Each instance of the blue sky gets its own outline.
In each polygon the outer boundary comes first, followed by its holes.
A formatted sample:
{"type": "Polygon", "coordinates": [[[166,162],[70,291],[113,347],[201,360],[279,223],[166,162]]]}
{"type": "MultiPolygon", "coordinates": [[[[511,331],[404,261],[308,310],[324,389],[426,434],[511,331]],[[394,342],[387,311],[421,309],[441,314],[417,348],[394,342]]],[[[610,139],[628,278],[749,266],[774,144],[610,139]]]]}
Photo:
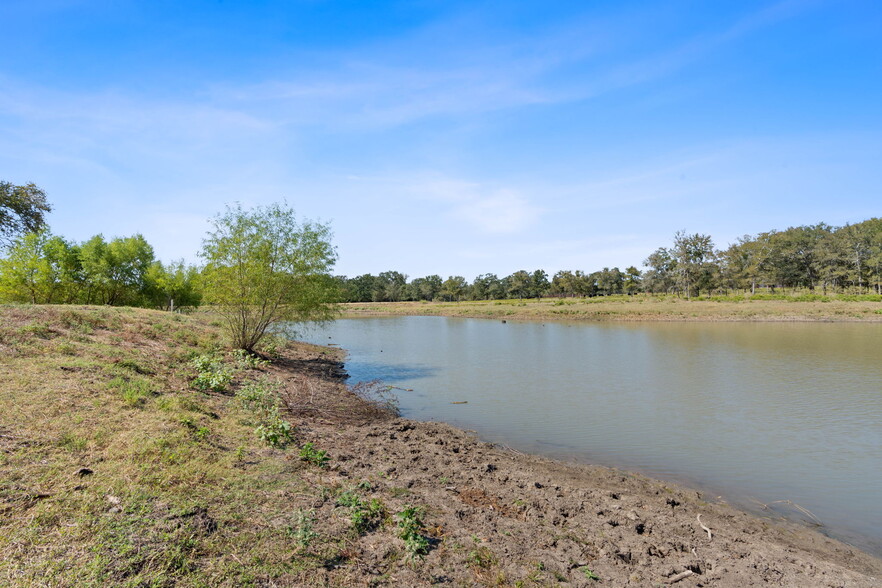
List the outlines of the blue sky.
{"type": "Polygon", "coordinates": [[[44,188],[55,208],[49,219],[53,232],[75,239],[143,233],[161,258],[195,260],[210,217],[235,200],[248,206],[286,200],[301,217],[331,222],[340,256],[336,271],[351,276],[394,269],[411,276],[507,274],[519,269],[596,269],[637,264],[681,229],[711,234],[719,247],[744,234],[822,221],[836,225],[882,215],[882,3],[872,0],[567,2],[471,1],[345,2],[2,0],[3,50],[0,54],[0,179],[17,183],[32,181],[44,188]]]}

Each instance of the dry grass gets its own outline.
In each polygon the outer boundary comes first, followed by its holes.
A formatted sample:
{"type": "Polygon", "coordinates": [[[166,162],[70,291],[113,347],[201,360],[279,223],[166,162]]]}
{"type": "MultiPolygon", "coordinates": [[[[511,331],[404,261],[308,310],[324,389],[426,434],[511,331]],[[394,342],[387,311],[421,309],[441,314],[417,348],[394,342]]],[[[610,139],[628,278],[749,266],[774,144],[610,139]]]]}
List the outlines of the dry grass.
{"type": "Polygon", "coordinates": [[[731,297],[686,300],[678,297],[638,295],[634,296],[616,296],[581,299],[502,300],[496,301],[370,303],[355,303],[343,305],[343,316],[350,317],[415,315],[524,320],[591,321],[849,321],[882,322],[882,302],[872,299],[825,297],[774,299],[731,297]]]}
{"type": "MultiPolygon", "coordinates": [[[[164,586],[245,585],[292,581],[308,571],[341,559],[345,545],[325,522],[315,522],[319,535],[307,549],[291,540],[302,516],[327,491],[308,477],[313,467],[297,459],[296,452],[271,449],[256,437],[252,420],[231,394],[196,392],[190,384],[195,372],[189,360],[202,353],[220,353],[234,369],[234,357],[224,352],[218,327],[209,320],[140,309],[0,306],[0,536],[0,586],[164,586]]],[[[292,345],[277,364],[237,372],[232,387],[255,377],[296,378],[315,395],[331,389],[343,403],[346,390],[332,377],[292,369],[309,350],[292,345]]],[[[332,351],[312,363],[319,371],[337,364],[332,351]]],[[[376,409],[366,403],[365,414],[376,409]]]]}

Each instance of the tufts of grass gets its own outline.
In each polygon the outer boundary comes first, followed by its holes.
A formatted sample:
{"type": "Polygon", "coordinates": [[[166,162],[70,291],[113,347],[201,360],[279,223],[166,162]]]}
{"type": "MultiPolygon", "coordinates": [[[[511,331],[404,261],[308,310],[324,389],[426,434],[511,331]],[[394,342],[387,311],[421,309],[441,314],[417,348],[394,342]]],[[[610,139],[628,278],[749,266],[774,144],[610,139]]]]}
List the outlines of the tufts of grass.
{"type": "Polygon", "coordinates": [[[123,401],[127,406],[139,408],[144,406],[147,400],[151,397],[157,394],[153,384],[150,380],[142,378],[136,378],[128,379],[124,377],[117,376],[108,383],[108,387],[118,392],[123,401]]]}

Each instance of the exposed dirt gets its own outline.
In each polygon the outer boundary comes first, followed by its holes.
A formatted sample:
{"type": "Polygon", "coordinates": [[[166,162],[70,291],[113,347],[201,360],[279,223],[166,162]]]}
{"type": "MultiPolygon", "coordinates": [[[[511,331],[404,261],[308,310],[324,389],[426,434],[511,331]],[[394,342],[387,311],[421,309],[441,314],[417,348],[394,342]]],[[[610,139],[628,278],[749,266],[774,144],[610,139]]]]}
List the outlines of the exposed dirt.
{"type": "MultiPolygon", "coordinates": [[[[523,454],[479,441],[474,435],[444,424],[415,422],[403,418],[358,425],[358,419],[339,419],[332,412],[303,414],[297,423],[302,434],[329,452],[331,469],[314,473],[314,484],[348,488],[362,480],[372,480],[371,495],[386,499],[396,509],[406,504],[425,506],[426,533],[433,547],[424,560],[405,566],[389,566],[390,555],[400,548],[398,539],[388,534],[366,534],[349,547],[351,561],[358,565],[311,572],[307,582],[355,585],[553,585],[664,586],[824,586],[882,586],[882,561],[799,525],[784,525],[740,512],[726,505],[706,502],[698,492],[608,468],[571,464],[523,454]]],[[[324,389],[330,406],[345,398],[346,390],[324,389]]],[[[320,515],[333,516],[333,506],[315,505],[320,515]]],[[[335,372],[336,359],[325,356],[326,373],[335,372]]]]}

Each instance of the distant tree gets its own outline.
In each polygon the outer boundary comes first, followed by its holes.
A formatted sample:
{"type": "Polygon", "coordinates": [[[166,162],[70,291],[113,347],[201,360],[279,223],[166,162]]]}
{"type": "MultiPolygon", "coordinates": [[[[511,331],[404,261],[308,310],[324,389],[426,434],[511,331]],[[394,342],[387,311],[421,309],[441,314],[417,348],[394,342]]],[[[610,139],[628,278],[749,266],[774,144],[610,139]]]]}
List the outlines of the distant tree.
{"type": "Polygon", "coordinates": [[[611,268],[604,268],[600,271],[592,274],[594,282],[598,292],[604,295],[611,295],[623,293],[624,276],[618,267],[611,268]]]}
{"type": "Polygon", "coordinates": [[[351,302],[368,302],[372,301],[373,294],[375,287],[376,277],[370,274],[364,274],[347,280],[346,285],[347,298],[346,301],[351,302]]]}
{"type": "Polygon", "coordinates": [[[198,307],[202,301],[201,276],[200,269],[195,266],[185,264],[183,260],[164,264],[158,261],[150,265],[145,276],[147,301],[154,307],[161,310],[170,310],[198,307]]]}
{"type": "Polygon", "coordinates": [[[677,263],[670,251],[665,248],[659,248],[648,257],[643,263],[644,266],[650,268],[644,275],[643,283],[645,291],[655,293],[670,293],[675,284],[675,272],[677,263]]]}
{"type": "Polygon", "coordinates": [[[245,210],[238,203],[212,219],[213,229],[204,240],[201,254],[206,263],[204,273],[206,302],[214,304],[223,317],[229,335],[235,347],[252,352],[270,327],[284,321],[300,322],[329,320],[334,314],[338,292],[329,272],[335,263],[337,255],[330,241],[330,227],[305,220],[298,224],[293,209],[279,204],[245,210]]]}
{"type": "Polygon", "coordinates": [[[375,289],[379,294],[373,299],[376,301],[390,301],[395,302],[404,299],[406,294],[407,276],[397,271],[388,271],[380,273],[375,283],[375,289]]]}
{"type": "Polygon", "coordinates": [[[38,231],[45,227],[45,214],[51,211],[51,206],[47,203],[45,192],[34,184],[30,183],[22,186],[14,185],[8,182],[0,181],[0,245],[8,245],[17,236],[38,231]]]}
{"type": "Polygon", "coordinates": [[[531,276],[531,297],[539,298],[540,299],[547,294],[550,288],[550,284],[546,270],[538,269],[533,272],[531,276]]]}
{"type": "Polygon", "coordinates": [[[141,305],[147,286],[146,275],[149,268],[154,262],[154,251],[141,234],[123,238],[117,237],[108,242],[100,234],[93,237],[81,245],[80,250],[82,273],[86,288],[86,302],[111,305],[141,305]]]}
{"type": "Polygon", "coordinates": [[[441,294],[447,301],[460,301],[465,293],[468,284],[464,277],[460,276],[451,276],[443,282],[441,294]]]}
{"type": "Polygon", "coordinates": [[[692,294],[699,295],[702,290],[707,290],[713,287],[713,280],[716,269],[715,264],[715,252],[712,240],[709,235],[695,234],[686,234],[684,230],[675,233],[674,246],[672,250],[676,262],[675,271],[677,284],[684,293],[688,299],[692,294]]]}
{"type": "Polygon", "coordinates": [[[641,271],[634,266],[631,266],[625,269],[624,287],[624,292],[629,295],[633,295],[641,291],[642,287],[641,271]]]}
{"type": "Polygon", "coordinates": [[[73,294],[78,266],[78,255],[75,247],[60,237],[54,236],[47,230],[24,234],[11,244],[7,257],[0,261],[0,299],[7,301],[46,304],[65,302],[73,294]]]}
{"type": "Polygon", "coordinates": [[[508,297],[522,299],[527,297],[531,294],[532,282],[531,275],[524,270],[519,270],[507,277],[508,283],[508,297]]]}

